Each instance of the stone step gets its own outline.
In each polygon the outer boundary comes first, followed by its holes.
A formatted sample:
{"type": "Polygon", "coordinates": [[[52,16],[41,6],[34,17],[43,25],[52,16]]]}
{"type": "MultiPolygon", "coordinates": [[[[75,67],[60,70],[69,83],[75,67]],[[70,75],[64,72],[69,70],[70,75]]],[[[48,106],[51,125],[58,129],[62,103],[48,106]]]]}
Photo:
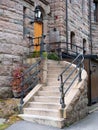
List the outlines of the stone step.
{"type": "MultiPolygon", "coordinates": [[[[47,74],[50,75],[57,75],[57,78],[63,71],[64,70],[54,69],[50,69],[48,68],[47,74]]],[[[68,75],[70,75],[68,74],[72,72],[71,68],[70,70],[66,71],[63,75],[66,75],[64,76],[68,75]]],[[[77,70],[71,75],[77,74],[78,71],[77,70]]]]}
{"type": "Polygon", "coordinates": [[[48,91],[51,92],[49,91],[55,92],[59,92],[59,86],[54,86],[50,85],[52,86],[46,86],[41,89],[44,91],[48,91]]]}
{"type": "Polygon", "coordinates": [[[39,108],[50,109],[59,109],[60,107],[60,103],[56,103],[42,102],[29,102],[29,107],[35,108],[39,108]]]}
{"type": "Polygon", "coordinates": [[[52,74],[50,75],[55,74],[58,76],[62,71],[63,70],[55,69],[50,69],[48,68],[47,74],[52,74]]]}
{"type": "Polygon", "coordinates": [[[52,109],[38,108],[32,108],[28,107],[30,108],[24,108],[23,110],[25,115],[26,114],[37,115],[41,116],[45,116],[48,117],[46,116],[55,117],[60,117],[60,113],[58,109],[52,109]]]}
{"type": "Polygon", "coordinates": [[[52,76],[48,77],[50,76],[47,76],[47,80],[49,81],[53,81],[52,80],[56,82],[59,82],[61,81],[58,81],[58,77],[56,76],[57,77],[52,76]]]}
{"type": "Polygon", "coordinates": [[[48,60],[47,59],[47,64],[60,64],[60,61],[48,60]]]}
{"type": "Polygon", "coordinates": [[[58,86],[59,88],[60,84],[59,82],[51,81],[47,81],[47,85],[50,86],[58,86]]]}
{"type": "Polygon", "coordinates": [[[65,67],[63,66],[68,66],[69,64],[69,62],[66,62],[62,61],[64,62],[60,61],[48,60],[47,63],[47,65],[55,65],[65,67]]]}
{"type": "MultiPolygon", "coordinates": [[[[43,91],[54,92],[59,92],[59,90],[60,86],[54,86],[50,85],[52,86],[47,86],[42,88],[41,90],[43,91]]],[[[67,86],[68,88],[68,84],[66,85],[64,85],[64,88],[65,90],[67,86]]]]}
{"type": "MultiPolygon", "coordinates": [[[[58,77],[52,77],[54,78],[50,77],[47,77],[47,82],[54,82],[58,84],[60,84],[61,80],[60,82],[60,77],[58,81],[58,77]]],[[[72,81],[74,77],[71,75],[71,77],[69,77],[68,81],[67,79],[67,84],[71,82],[72,81]]],[[[63,81],[67,78],[63,76],[63,81]]]]}
{"type": "Polygon", "coordinates": [[[36,94],[39,96],[60,96],[60,92],[58,91],[54,91],[50,90],[52,91],[40,91],[36,94]]]}
{"type": "Polygon", "coordinates": [[[34,101],[41,102],[48,102],[51,103],[49,102],[54,103],[59,103],[60,99],[60,97],[50,96],[35,96],[33,97],[34,101]]]}
{"type": "MultiPolygon", "coordinates": [[[[47,85],[50,86],[56,86],[60,87],[61,83],[60,82],[50,81],[52,80],[47,80],[47,85]]],[[[71,79],[69,79],[65,84],[64,86],[67,86],[71,83],[71,79]]]]}
{"type": "Polygon", "coordinates": [[[59,118],[49,117],[36,115],[22,114],[21,114],[18,116],[27,121],[28,121],[41,124],[52,126],[56,127],[61,128],[65,126],[65,120],[63,118],[59,118]]]}

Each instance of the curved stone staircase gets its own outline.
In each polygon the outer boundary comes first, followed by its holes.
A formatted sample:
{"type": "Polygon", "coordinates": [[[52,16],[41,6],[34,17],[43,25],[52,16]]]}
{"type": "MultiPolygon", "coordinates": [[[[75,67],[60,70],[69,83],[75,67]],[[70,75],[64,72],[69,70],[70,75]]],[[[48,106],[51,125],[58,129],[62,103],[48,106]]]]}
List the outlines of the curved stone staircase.
{"type": "MultiPolygon", "coordinates": [[[[68,92],[65,97],[65,100],[66,106],[64,110],[61,108],[60,101],[60,93],[59,89],[60,85],[60,81],[58,81],[58,75],[63,71],[65,67],[69,65],[69,63],[64,61],[56,61],[48,60],[47,63],[47,73],[46,84],[37,85],[26,97],[24,100],[23,113],[23,114],[18,115],[25,120],[34,122],[42,124],[49,125],[61,128],[64,127],[67,121],[67,115],[69,119],[69,113],[71,113],[72,109],[70,108],[69,107],[71,103],[74,103],[73,107],[76,104],[73,102],[80,102],[81,95],[82,93],[77,92],[80,91],[81,85],[83,90],[85,89],[85,85],[83,85],[87,78],[86,72],[82,72],[85,73],[85,76],[83,76],[84,81],[83,79],[81,83],[82,84],[78,83],[78,78],[75,82],[72,86],[72,87],[68,92]],[[76,95],[78,96],[76,101],[75,99],[74,99],[76,95]],[[80,95],[77,95],[78,94],[80,95]]],[[[65,85],[64,88],[65,89],[71,81],[76,73],[78,72],[78,68],[65,85]]],[[[66,72],[64,76],[66,77],[69,73],[71,70],[71,69],[67,72],[66,72]]],[[[84,106],[84,107],[87,106],[87,101],[84,106]]],[[[74,65],[71,67],[73,68],[76,66],[74,65]]],[[[87,113],[87,112],[88,111],[84,112],[87,113]]],[[[70,117],[72,118],[71,115],[70,117]]],[[[83,93],[84,94],[84,91],[83,93]]],[[[86,92],[85,93],[86,95],[86,92]]],[[[83,109],[84,111],[84,108],[83,109]]]]}

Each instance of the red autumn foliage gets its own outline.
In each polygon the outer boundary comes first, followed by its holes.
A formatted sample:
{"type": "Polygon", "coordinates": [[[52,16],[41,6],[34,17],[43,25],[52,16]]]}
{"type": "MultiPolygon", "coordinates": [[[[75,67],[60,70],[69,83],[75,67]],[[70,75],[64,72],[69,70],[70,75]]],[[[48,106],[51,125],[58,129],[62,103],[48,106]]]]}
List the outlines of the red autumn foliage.
{"type": "Polygon", "coordinates": [[[12,81],[11,82],[12,90],[19,92],[21,92],[22,87],[20,85],[22,81],[22,77],[24,69],[23,67],[18,67],[12,71],[12,81]]]}

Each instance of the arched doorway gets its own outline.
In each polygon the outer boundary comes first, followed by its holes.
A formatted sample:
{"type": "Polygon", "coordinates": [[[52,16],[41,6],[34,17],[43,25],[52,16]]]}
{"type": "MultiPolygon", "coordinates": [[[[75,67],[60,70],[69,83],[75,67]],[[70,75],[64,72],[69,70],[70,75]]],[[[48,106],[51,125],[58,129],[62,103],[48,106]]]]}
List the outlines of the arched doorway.
{"type": "Polygon", "coordinates": [[[36,9],[40,10],[40,13],[37,15],[41,15],[39,16],[40,18],[41,19],[37,18],[37,20],[35,15],[34,29],[34,45],[37,45],[35,46],[34,47],[34,51],[40,51],[40,45],[41,39],[43,32],[43,21],[42,23],[43,19],[43,12],[41,7],[39,6],[38,5],[35,9],[36,11],[36,9]]]}
{"type": "Polygon", "coordinates": [[[34,39],[35,37],[34,41],[34,45],[37,45],[35,46],[34,47],[34,51],[40,51],[40,45],[38,44],[40,44],[43,31],[43,25],[40,21],[40,24],[39,22],[35,22],[34,25],[34,39]]]}

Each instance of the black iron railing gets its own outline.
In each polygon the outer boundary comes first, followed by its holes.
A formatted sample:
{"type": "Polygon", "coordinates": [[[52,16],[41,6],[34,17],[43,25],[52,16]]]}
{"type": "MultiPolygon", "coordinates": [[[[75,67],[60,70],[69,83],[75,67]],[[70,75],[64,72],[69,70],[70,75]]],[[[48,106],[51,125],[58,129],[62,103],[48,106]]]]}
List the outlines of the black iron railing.
{"type": "Polygon", "coordinates": [[[50,52],[56,52],[60,58],[61,60],[62,56],[65,57],[67,56],[68,57],[72,58],[72,56],[75,56],[73,58],[76,57],[79,53],[80,55],[80,53],[84,55],[85,51],[85,48],[71,43],[61,42],[55,42],[47,44],[47,51],[50,52]]]}
{"type": "Polygon", "coordinates": [[[34,46],[39,46],[41,41],[42,37],[30,37],[29,35],[28,39],[29,37],[29,47],[34,46]]]}
{"type": "Polygon", "coordinates": [[[83,64],[84,58],[82,54],[78,54],[78,56],[66,67],[58,77],[58,81],[59,79],[61,83],[60,86],[60,91],[61,95],[60,102],[62,108],[65,108],[66,104],[65,106],[65,96],[68,91],[71,87],[73,83],[74,83],[77,78],[79,78],[79,83],[82,79],[81,76],[83,64]],[[71,77],[73,74],[74,74],[73,80],[72,78],[70,82],[69,84],[65,89],[64,86],[71,77]],[[70,71],[70,73],[66,76],[68,77],[64,78],[64,74],[68,71],[70,71]],[[76,64],[75,68],[74,68],[71,70],[71,68],[73,64],[76,64]],[[78,71],[76,74],[75,72],[78,70],[78,71]]]}
{"type": "Polygon", "coordinates": [[[30,36],[28,37],[29,39],[29,55],[35,51],[35,50],[38,51],[40,50],[40,56],[42,56],[42,52],[44,51],[44,46],[45,42],[44,44],[45,35],[43,35],[39,37],[34,37],[34,38],[30,36]],[[38,47],[39,47],[39,48],[38,49],[38,47]]]}
{"type": "MultiPolygon", "coordinates": [[[[79,46],[72,43],[66,43],[68,46],[68,53],[79,54],[80,53],[84,54],[84,47],[79,46]]],[[[64,42],[61,44],[66,44],[64,42]]],[[[65,49],[67,52],[66,48],[65,49]]]]}
{"type": "MultiPolygon", "coordinates": [[[[28,37],[30,41],[29,48],[31,47],[40,46],[40,55],[39,60],[34,63],[22,74],[20,78],[22,78],[22,81],[20,85],[21,89],[21,95],[20,106],[20,110],[22,110],[22,106],[24,102],[23,99],[28,92],[30,92],[30,90],[32,90],[36,85],[42,81],[41,79],[42,75],[41,77],[42,64],[42,60],[43,58],[42,54],[44,50],[44,42],[43,42],[45,37],[44,35],[41,37],[35,37],[37,38],[28,37]],[[27,86],[25,90],[24,87],[24,86],[27,86]]],[[[33,53],[34,49],[34,47],[32,50],[33,53]]]]}
{"type": "Polygon", "coordinates": [[[41,60],[39,60],[34,64],[29,67],[31,68],[29,68],[21,75],[22,81],[20,85],[21,87],[21,97],[20,104],[22,105],[24,103],[23,99],[25,95],[29,92],[31,91],[29,90],[31,90],[40,82],[41,78],[40,77],[41,67],[40,63],[41,65],[41,60]],[[24,86],[27,86],[25,90],[24,87],[24,86]]]}

